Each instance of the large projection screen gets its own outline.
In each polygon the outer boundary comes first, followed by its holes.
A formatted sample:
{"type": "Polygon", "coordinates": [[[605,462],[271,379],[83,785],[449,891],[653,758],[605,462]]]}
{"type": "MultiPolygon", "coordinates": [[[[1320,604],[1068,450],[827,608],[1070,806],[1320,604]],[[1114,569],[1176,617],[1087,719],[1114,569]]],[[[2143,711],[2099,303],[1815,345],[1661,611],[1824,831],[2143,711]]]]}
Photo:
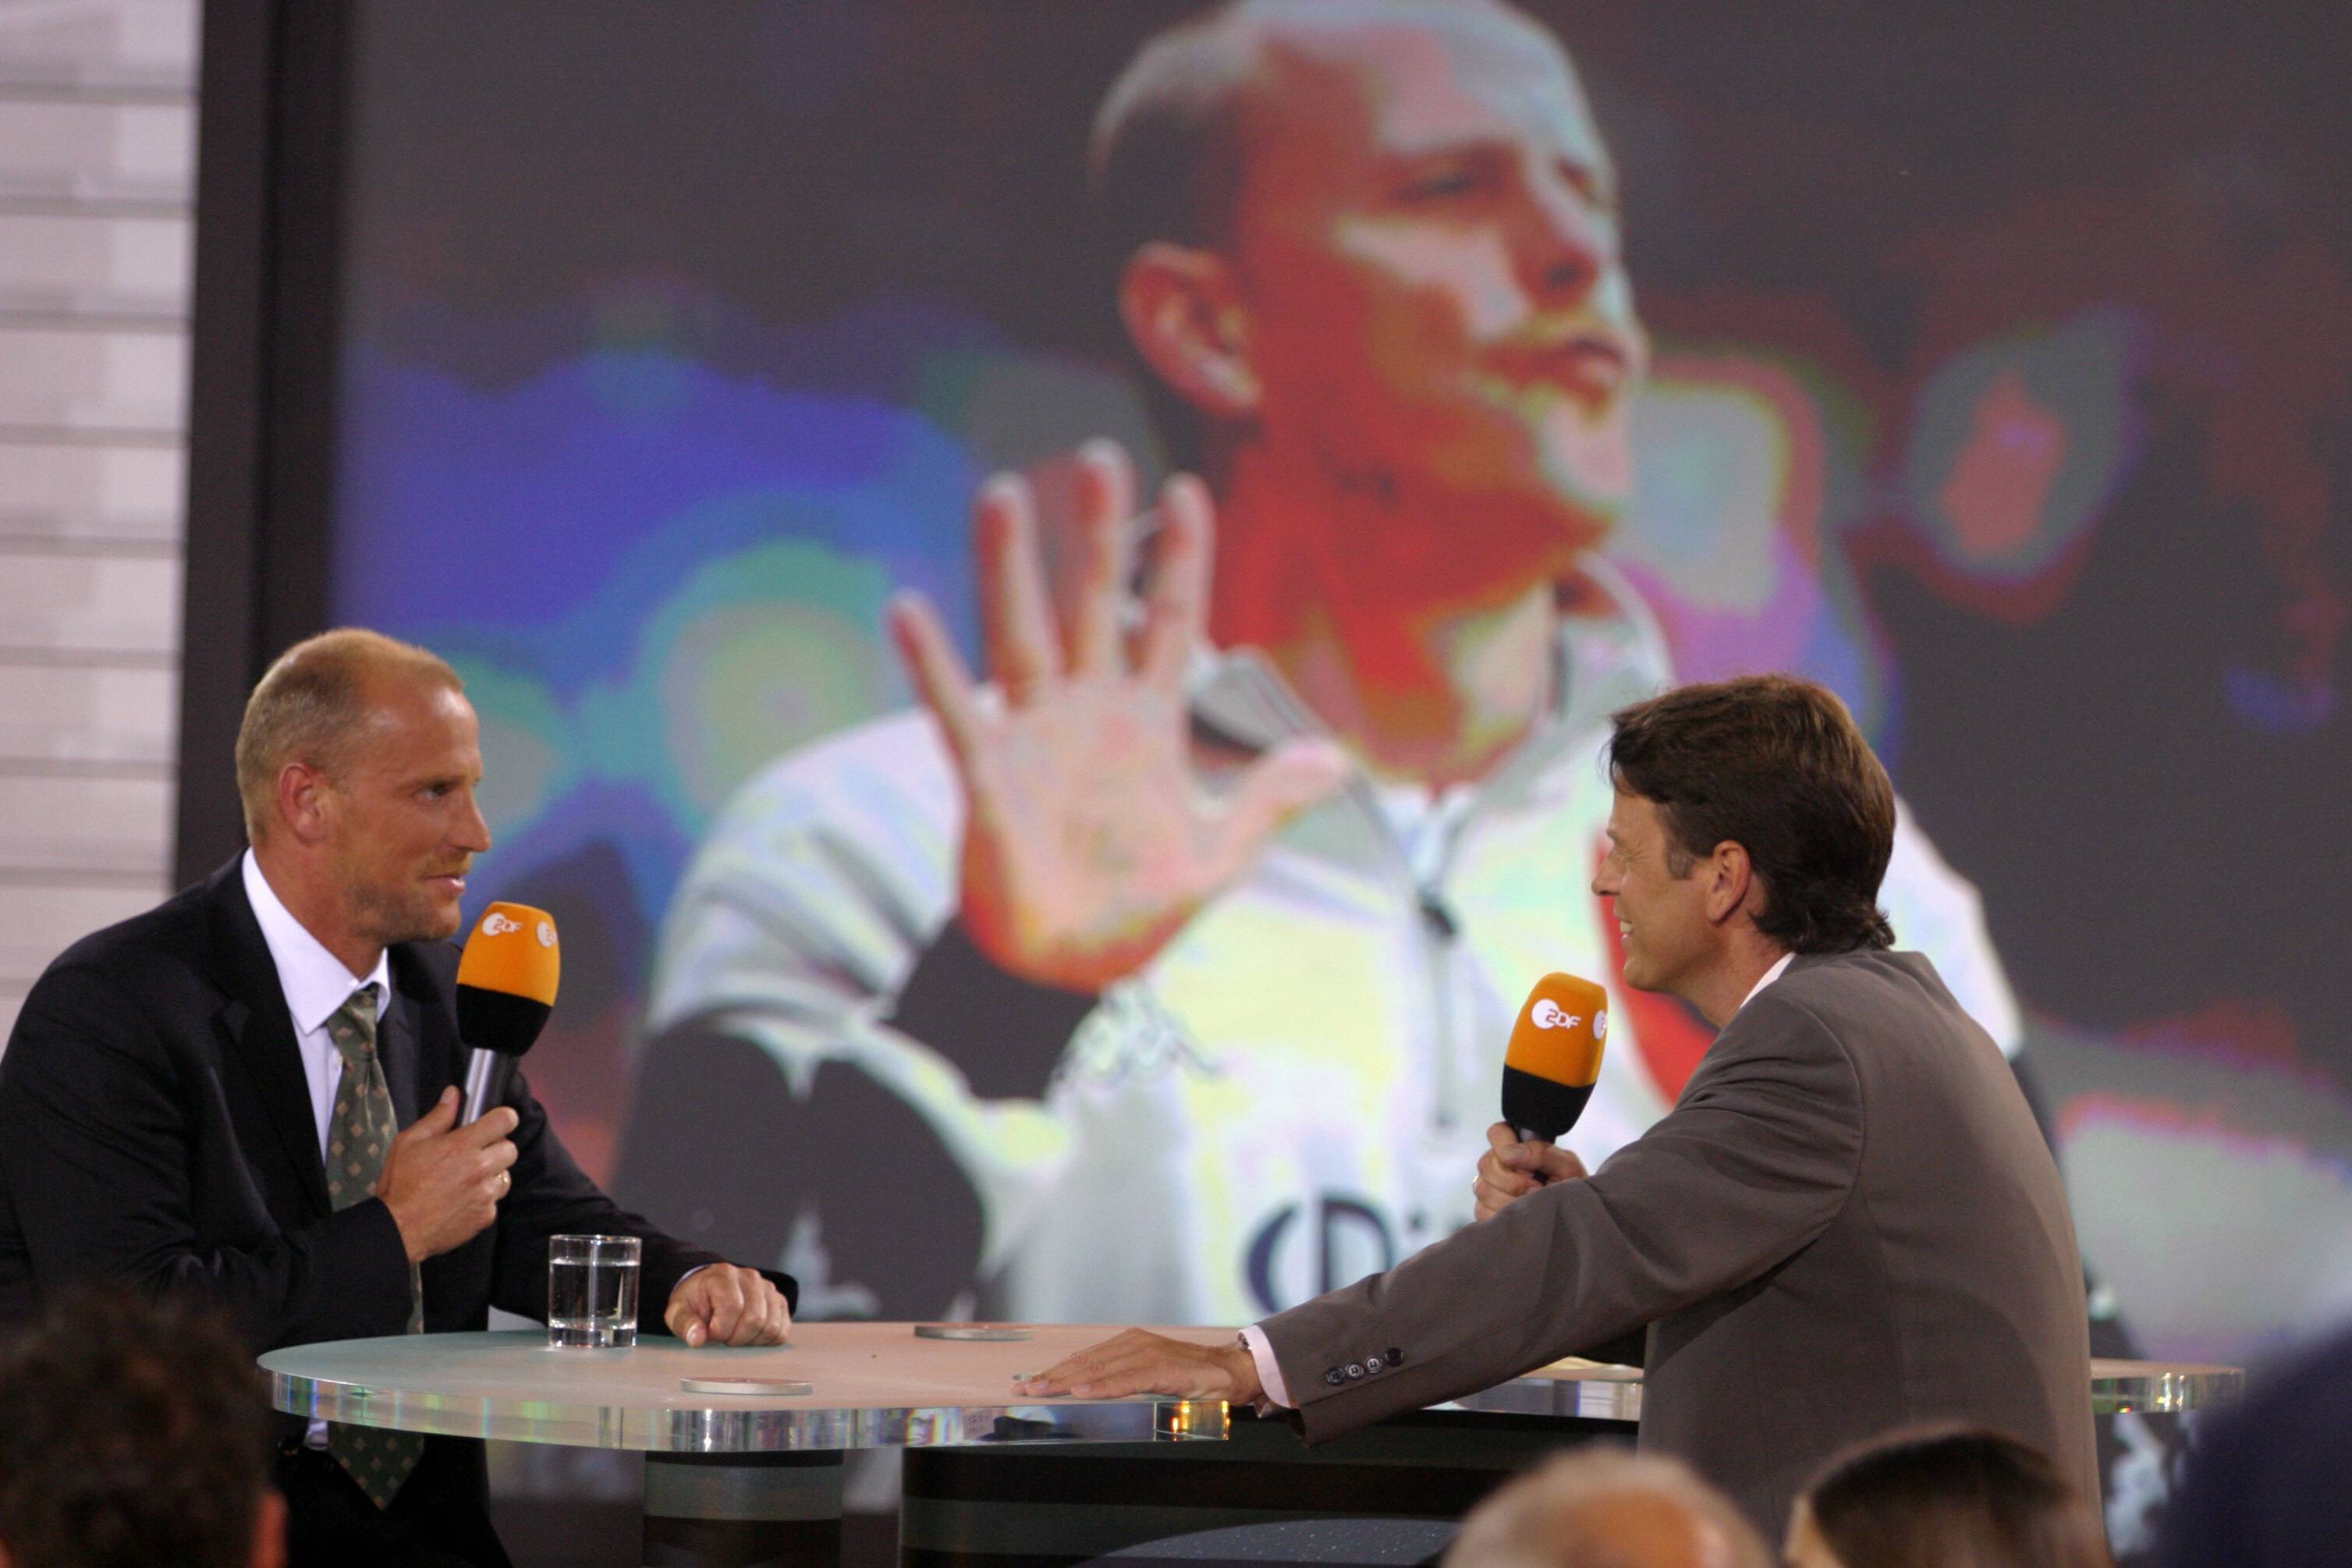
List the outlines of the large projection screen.
{"type": "MultiPolygon", "coordinates": [[[[2345,627],[2352,457],[2352,242],[2333,8],[1532,5],[1540,34],[1341,0],[1318,8],[1380,34],[1378,70],[1297,45],[1301,95],[1140,158],[1119,199],[1208,226],[1179,249],[1310,255],[1332,287],[1255,277],[1261,408],[1385,485],[1454,487],[1424,529],[1325,535],[1214,473],[1231,552],[1289,527],[1311,567],[1227,579],[1211,628],[1371,615],[1334,583],[1458,606],[1543,517],[1593,552],[1561,567],[1543,788],[1382,774],[1300,825],[1084,1011],[939,946],[961,897],[956,780],[884,631],[892,595],[918,590],[981,662],[969,509],[991,471],[1031,470],[1047,521],[1070,510],[1074,447],[1109,437],[1153,479],[1203,442],[1202,390],[1139,347],[1119,300],[1130,261],[1089,200],[1088,133],[1115,80],[1193,5],[372,0],[356,7],[343,172],[328,597],[331,616],[425,642],[456,664],[481,716],[493,847],[474,892],[551,909],[568,948],[565,992],[530,1075],[582,1163],[684,1236],[803,1274],[810,1313],[1234,1321],[1357,1276],[1463,1219],[1512,1007],[1545,969],[1586,969],[1616,990],[1617,1048],[1578,1146],[1593,1162],[1668,1106],[1707,1037],[1694,1017],[1620,987],[1613,932],[1592,897],[1598,712],[1662,680],[1786,668],[1841,692],[1890,765],[1907,813],[1889,908],[2025,1072],[2059,1149],[2103,1312],[2147,1353],[2234,1359],[2352,1310],[2352,962],[2333,859],[2352,831],[2345,627]],[[1484,403],[1439,380],[1511,330],[1514,225],[1549,221],[1509,147],[1447,158],[1456,123],[1583,146],[1589,221],[1621,248],[1631,300],[1592,309],[1647,333],[1649,374],[1617,423],[1577,423],[1523,353],[1484,403]],[[896,1014],[914,965],[935,959],[967,1003],[896,1014]]],[[[1400,700],[1412,670],[1348,668],[1317,689],[1400,700]]],[[[1222,647],[1195,669],[1211,687],[1241,668],[1222,647]]]]}

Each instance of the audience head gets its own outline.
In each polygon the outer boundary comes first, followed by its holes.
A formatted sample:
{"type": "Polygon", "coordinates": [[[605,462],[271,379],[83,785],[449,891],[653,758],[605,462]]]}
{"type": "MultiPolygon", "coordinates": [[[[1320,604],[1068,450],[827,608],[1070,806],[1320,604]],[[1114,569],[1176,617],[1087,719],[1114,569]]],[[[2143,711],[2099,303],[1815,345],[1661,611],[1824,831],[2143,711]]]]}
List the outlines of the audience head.
{"type": "Polygon", "coordinates": [[[1593,1445],[1558,1458],[1503,1487],[1471,1512],[1444,1560],[1445,1568],[1769,1568],[1770,1557],[1762,1541],[1726,1499],[1677,1461],[1593,1445]]]}
{"type": "Polygon", "coordinates": [[[64,1294],[38,1319],[0,1342],[0,1568],[277,1568],[282,1561],[283,1503],[268,1482],[269,1417],[251,1357],[224,1322],[184,1308],[155,1305],[122,1290],[87,1288],[64,1294]]]}
{"type": "Polygon", "coordinates": [[[1987,1429],[1935,1427],[1890,1434],[1834,1460],[1794,1506],[1785,1551],[1790,1568],[2108,1568],[2109,1560],[2098,1520],[2050,1460],[2027,1444],[1987,1429]]]}

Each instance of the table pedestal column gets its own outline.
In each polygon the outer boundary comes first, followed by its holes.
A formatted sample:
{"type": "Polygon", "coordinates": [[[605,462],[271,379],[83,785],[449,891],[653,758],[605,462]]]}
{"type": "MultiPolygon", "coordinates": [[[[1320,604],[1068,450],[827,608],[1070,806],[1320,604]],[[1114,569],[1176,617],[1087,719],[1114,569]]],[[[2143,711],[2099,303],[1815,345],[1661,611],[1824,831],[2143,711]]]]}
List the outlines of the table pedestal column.
{"type": "Polygon", "coordinates": [[[705,1455],[656,1452],[646,1454],[642,1563],[648,1568],[838,1568],[842,1507],[842,1454],[835,1451],[705,1455]]]}

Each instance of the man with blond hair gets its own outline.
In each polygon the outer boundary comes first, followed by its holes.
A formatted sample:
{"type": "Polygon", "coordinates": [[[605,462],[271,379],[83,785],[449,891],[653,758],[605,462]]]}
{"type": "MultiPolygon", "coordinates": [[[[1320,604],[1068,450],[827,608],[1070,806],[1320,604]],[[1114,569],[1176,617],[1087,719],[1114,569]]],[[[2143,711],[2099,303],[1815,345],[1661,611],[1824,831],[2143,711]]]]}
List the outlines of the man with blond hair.
{"type": "MultiPolygon", "coordinates": [[[[79,941],[51,963],[27,996],[0,1067],[0,1318],[27,1312],[79,1279],[110,1278],[226,1308],[253,1349],[418,1331],[483,1329],[489,1307],[536,1317],[546,1300],[547,1237],[567,1232],[631,1233],[644,1238],[644,1295],[688,1343],[779,1343],[789,1328],[792,1285],[675,1242],[612,1204],[570,1159],[520,1077],[500,1105],[460,1126],[458,1085],[467,1063],[453,1009],[457,933],[470,862],[491,845],[475,795],[482,775],[476,719],[455,671],[430,652],[364,630],[341,629],[297,645],[272,665],[250,697],[236,752],[250,850],[157,909],[79,941]]],[[[276,1460],[292,1563],[507,1563],[491,1525],[481,1444],[286,1419],[276,1460]]]]}
{"type": "Polygon", "coordinates": [[[1444,1568],[1770,1568],[1772,1559],[1763,1542],[1726,1499],[1679,1461],[1655,1456],[1636,1456],[1611,1447],[1590,1447],[1562,1456],[1501,1488],[1470,1513],[1444,1561],[1444,1568]]]}

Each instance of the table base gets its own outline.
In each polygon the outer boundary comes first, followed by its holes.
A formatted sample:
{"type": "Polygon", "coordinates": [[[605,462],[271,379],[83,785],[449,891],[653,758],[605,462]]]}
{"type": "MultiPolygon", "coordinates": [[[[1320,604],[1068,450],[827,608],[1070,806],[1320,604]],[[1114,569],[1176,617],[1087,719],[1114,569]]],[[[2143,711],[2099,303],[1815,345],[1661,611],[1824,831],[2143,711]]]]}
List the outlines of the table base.
{"type": "MultiPolygon", "coordinates": [[[[1227,1441],[1220,1444],[1054,1445],[909,1448],[905,1454],[899,1534],[901,1568],[1060,1568],[1125,1549],[1209,1531],[1369,1518],[1455,1521],[1502,1481],[1553,1451],[1599,1436],[1630,1441],[1633,1427],[1620,1422],[1433,1410],[1407,1413],[1309,1450],[1283,1420],[1260,1420],[1235,1409],[1227,1441]]],[[[1274,1553],[1252,1560],[1301,1561],[1274,1553]]]]}
{"type": "Polygon", "coordinates": [[[837,1451],[702,1455],[648,1452],[646,1466],[642,1563],[646,1568],[836,1568],[841,1557],[842,1455],[837,1451]]]}

